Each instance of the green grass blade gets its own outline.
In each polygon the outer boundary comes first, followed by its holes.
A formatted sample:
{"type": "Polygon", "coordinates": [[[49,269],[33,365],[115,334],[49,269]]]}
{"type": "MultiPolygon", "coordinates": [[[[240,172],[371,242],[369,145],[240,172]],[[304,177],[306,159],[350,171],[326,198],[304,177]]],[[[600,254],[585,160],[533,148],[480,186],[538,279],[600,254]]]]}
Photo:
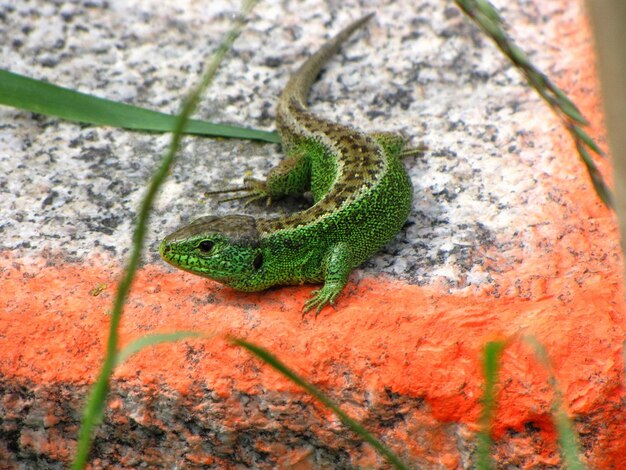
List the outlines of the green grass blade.
{"type": "Polygon", "coordinates": [[[559,446],[564,460],[564,468],[571,470],[584,470],[585,468],[579,457],[580,451],[575,430],[571,421],[563,409],[562,405],[563,401],[563,394],[554,375],[547,351],[543,345],[533,336],[523,336],[522,340],[531,346],[537,358],[549,375],[549,382],[554,393],[554,397],[551,408],[552,413],[555,426],[557,430],[559,446]]]}
{"type": "Polygon", "coordinates": [[[570,132],[576,143],[580,158],[585,162],[596,193],[607,207],[612,208],[610,190],[585,150],[584,144],[600,155],[603,154],[591,137],[578,128],[577,124],[588,125],[587,121],[573,102],[555,85],[529,61],[527,56],[511,39],[504,30],[503,23],[498,13],[488,0],[455,0],[456,5],[485,32],[496,44],[503,54],[509,58],[525,77],[530,86],[534,88],[548,104],[570,132]]]}
{"type": "Polygon", "coordinates": [[[254,344],[238,338],[231,338],[232,343],[244,348],[269,365],[293,382],[304,389],[333,412],[343,423],[381,454],[397,469],[408,470],[409,467],[405,464],[390,450],[365,429],[361,424],[351,418],[336,404],[314,386],[310,384],[290,369],[276,357],[264,349],[254,344]]]}
{"type": "MultiPolygon", "coordinates": [[[[490,435],[494,409],[496,404],[494,387],[498,380],[501,354],[508,343],[501,341],[487,343],[484,348],[483,365],[486,383],[483,401],[483,411],[481,417],[481,430],[478,436],[478,457],[477,468],[481,470],[489,470],[497,467],[490,455],[491,439],[490,435]]],[[[525,336],[521,339],[530,345],[539,361],[548,372],[550,385],[554,391],[554,396],[552,407],[553,418],[558,435],[558,441],[564,461],[564,468],[572,470],[582,470],[586,469],[579,459],[580,453],[575,431],[569,418],[562,408],[562,394],[551,368],[547,352],[543,346],[533,336],[525,336]]]]}
{"type": "Polygon", "coordinates": [[[583,125],[588,125],[589,123],[580,112],[576,106],[569,99],[565,100],[559,98],[556,103],[561,111],[568,116],[571,120],[579,123],[583,125]]]}
{"type": "Polygon", "coordinates": [[[564,112],[573,120],[583,125],[589,125],[588,121],[582,115],[578,108],[561,89],[548,80],[546,84],[549,89],[556,95],[558,102],[564,112]]]}
{"type": "MultiPolygon", "coordinates": [[[[169,132],[173,131],[177,116],[167,114],[93,96],[0,69],[0,104],[42,114],[59,117],[67,120],[100,125],[106,125],[137,130],[169,132]]],[[[218,124],[197,120],[189,120],[183,131],[190,134],[257,140],[279,144],[280,138],[276,133],[244,128],[235,126],[218,124]]]]}
{"type": "Polygon", "coordinates": [[[208,336],[199,332],[187,331],[176,331],[178,332],[166,333],[158,333],[146,335],[135,340],[129,344],[116,355],[114,367],[117,367],[133,355],[145,348],[148,347],[164,343],[180,341],[181,340],[195,338],[206,337],[208,336]]]}
{"type": "Polygon", "coordinates": [[[133,237],[133,245],[126,269],[119,283],[112,311],[106,353],[99,376],[90,392],[79,432],[77,451],[72,467],[76,470],[83,469],[87,462],[92,436],[93,429],[101,419],[106,401],[110,378],[116,363],[119,324],[120,324],[124,305],[137,269],[143,247],[148,218],[153,202],[172,165],[189,117],[196,108],[200,95],[210,82],[223,58],[244,26],[244,16],[249,14],[255,4],[255,0],[246,0],[242,7],[242,14],[215,53],[207,68],[200,85],[193,90],[185,101],[181,111],[177,118],[169,148],[148,186],[146,195],[142,201],[133,237]]]}
{"type": "Polygon", "coordinates": [[[483,349],[483,370],[485,378],[485,386],[482,403],[482,411],[480,421],[480,425],[481,429],[477,437],[477,468],[480,470],[486,470],[495,468],[495,464],[491,456],[491,431],[494,412],[496,404],[495,387],[498,381],[501,355],[507,343],[503,341],[496,342],[488,342],[483,349]]]}
{"type": "Polygon", "coordinates": [[[599,155],[603,157],[605,156],[604,152],[602,151],[588,134],[577,125],[573,125],[571,129],[576,135],[579,138],[590,148],[599,155]]]}
{"type": "Polygon", "coordinates": [[[569,470],[585,470],[586,467],[584,466],[579,457],[580,453],[576,433],[570,420],[566,413],[561,409],[559,404],[559,409],[555,411],[553,417],[556,429],[557,429],[559,446],[561,450],[565,464],[564,467],[569,470]]]}
{"type": "Polygon", "coordinates": [[[613,198],[612,193],[604,181],[595,163],[584,146],[580,142],[576,142],[576,146],[580,157],[585,165],[595,190],[598,195],[606,206],[612,209],[613,205],[613,198]]]}
{"type": "Polygon", "coordinates": [[[483,0],[476,0],[476,3],[481,7],[481,12],[490,20],[496,23],[500,23],[501,19],[499,14],[497,10],[487,1],[483,0]]]}

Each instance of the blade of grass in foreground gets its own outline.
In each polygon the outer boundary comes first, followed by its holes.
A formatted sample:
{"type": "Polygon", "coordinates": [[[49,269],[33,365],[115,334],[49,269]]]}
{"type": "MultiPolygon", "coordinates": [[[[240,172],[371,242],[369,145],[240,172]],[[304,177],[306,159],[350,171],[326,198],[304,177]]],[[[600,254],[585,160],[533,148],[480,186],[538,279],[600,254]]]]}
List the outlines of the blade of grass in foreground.
{"type": "Polygon", "coordinates": [[[578,444],[575,430],[569,418],[563,408],[563,395],[552,369],[546,349],[534,336],[523,336],[521,339],[532,347],[536,356],[549,375],[549,382],[554,394],[551,409],[555,426],[557,430],[559,445],[564,461],[564,468],[571,470],[584,470],[585,468],[580,459],[580,450],[578,444]]]}
{"type": "Polygon", "coordinates": [[[315,387],[307,382],[290,369],[277,358],[266,350],[254,344],[238,338],[230,338],[231,342],[246,349],[267,364],[275,369],[290,380],[306,390],[309,394],[313,396],[328,408],[333,411],[338,418],[348,427],[382,455],[397,469],[408,470],[409,467],[400,460],[401,459],[379,441],[360,424],[356,421],[352,419],[336,404],[315,387]]]}
{"type": "Polygon", "coordinates": [[[176,342],[184,339],[199,338],[201,337],[206,338],[208,336],[199,332],[189,331],[177,331],[170,333],[160,333],[150,334],[139,338],[129,344],[116,355],[115,360],[114,367],[117,367],[129,358],[143,349],[147,347],[169,342],[176,342]]]}
{"type": "Polygon", "coordinates": [[[500,361],[501,356],[506,344],[503,340],[496,342],[488,342],[483,349],[483,370],[485,378],[485,388],[482,403],[482,412],[480,420],[480,425],[481,429],[477,437],[477,456],[478,454],[477,467],[480,470],[487,470],[495,467],[495,463],[491,457],[491,430],[496,402],[495,393],[495,385],[498,381],[500,361]]]}
{"type": "MultiPolygon", "coordinates": [[[[0,104],[2,104],[29,111],[84,123],[113,126],[136,130],[170,132],[174,130],[177,116],[167,114],[93,96],[0,69],[0,104]]],[[[184,133],[210,136],[236,138],[279,143],[280,139],[276,133],[189,119],[184,128],[184,133]]]]}
{"type": "MultiPolygon", "coordinates": [[[[504,341],[486,343],[484,348],[483,363],[485,378],[485,389],[483,397],[483,408],[480,421],[481,429],[478,435],[477,455],[478,454],[477,466],[478,470],[487,470],[497,468],[490,454],[491,442],[491,428],[493,421],[493,415],[496,404],[494,387],[498,380],[502,352],[509,343],[504,341]]],[[[557,431],[559,448],[563,457],[564,463],[563,467],[572,470],[584,470],[585,468],[580,459],[580,451],[577,441],[576,434],[571,421],[563,409],[563,396],[552,370],[546,350],[537,339],[531,336],[522,336],[521,340],[532,346],[536,357],[549,374],[549,383],[554,393],[551,409],[555,426],[557,431]]]]}
{"type": "Polygon", "coordinates": [[[135,230],[133,234],[133,246],[130,257],[123,276],[119,284],[112,312],[107,348],[101,371],[90,392],[80,428],[77,453],[72,466],[73,469],[83,469],[86,464],[91,443],[92,431],[103,415],[110,378],[116,363],[118,340],[118,330],[121,319],[124,304],[128,295],[141,256],[149,213],[159,188],[165,179],[172,164],[188,119],[195,109],[202,92],[209,84],[216,72],[219,65],[245,24],[245,18],[250,12],[255,4],[255,0],[248,0],[243,3],[241,14],[232,29],[219,47],[209,65],[200,85],[193,90],[184,102],[181,112],[177,118],[169,149],[147,188],[147,192],[142,202],[135,230]]]}
{"type": "Polygon", "coordinates": [[[497,46],[523,74],[528,82],[548,104],[556,115],[560,118],[574,141],[580,158],[587,169],[594,188],[598,196],[607,207],[613,208],[612,194],[585,148],[587,147],[600,156],[604,156],[602,152],[592,139],[584,132],[580,126],[589,124],[573,102],[567,97],[565,93],[550,81],[548,77],[537,69],[530,61],[528,57],[511,39],[505,32],[502,20],[497,11],[488,0],[454,0],[461,10],[471,19],[495,42],[497,46]]]}

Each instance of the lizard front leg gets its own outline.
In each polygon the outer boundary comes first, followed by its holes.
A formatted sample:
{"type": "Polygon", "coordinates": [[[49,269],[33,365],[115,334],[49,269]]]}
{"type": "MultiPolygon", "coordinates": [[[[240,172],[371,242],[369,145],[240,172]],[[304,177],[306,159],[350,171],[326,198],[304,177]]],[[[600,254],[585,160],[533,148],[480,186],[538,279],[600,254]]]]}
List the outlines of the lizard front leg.
{"type": "Polygon", "coordinates": [[[333,305],[338,294],[342,291],[346,284],[352,268],[351,260],[352,254],[347,243],[343,242],[339,242],[332,246],[324,258],[323,267],[324,284],[322,288],[312,292],[312,297],[304,304],[303,315],[314,308],[316,309],[316,317],[324,307],[328,304],[333,305]]]}

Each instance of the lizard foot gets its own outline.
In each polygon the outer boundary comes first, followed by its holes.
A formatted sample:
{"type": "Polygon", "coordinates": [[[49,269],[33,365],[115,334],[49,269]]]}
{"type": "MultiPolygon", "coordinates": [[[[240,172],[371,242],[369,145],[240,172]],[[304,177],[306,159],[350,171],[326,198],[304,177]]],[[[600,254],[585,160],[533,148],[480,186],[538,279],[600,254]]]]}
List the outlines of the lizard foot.
{"type": "Polygon", "coordinates": [[[244,192],[246,193],[219,199],[218,203],[221,203],[235,200],[244,199],[244,207],[248,206],[251,203],[258,200],[266,199],[266,205],[268,206],[272,203],[272,198],[268,190],[266,182],[252,178],[245,178],[243,187],[212,191],[205,192],[205,196],[216,194],[220,194],[232,192],[244,192]]]}
{"type": "Polygon", "coordinates": [[[402,149],[398,155],[399,159],[411,158],[416,157],[421,159],[429,149],[427,145],[421,143],[416,147],[407,147],[402,149]]]}
{"type": "Polygon", "coordinates": [[[375,132],[370,134],[372,138],[378,142],[383,147],[385,151],[402,159],[414,157],[423,157],[428,148],[425,144],[420,143],[417,147],[409,147],[406,145],[408,140],[403,134],[392,132],[375,132]]]}
{"type": "Polygon", "coordinates": [[[331,286],[325,285],[321,288],[312,292],[312,296],[305,304],[302,313],[303,317],[311,310],[315,307],[315,317],[317,317],[323,308],[327,305],[334,305],[336,297],[341,291],[341,289],[337,289],[331,286]]]}

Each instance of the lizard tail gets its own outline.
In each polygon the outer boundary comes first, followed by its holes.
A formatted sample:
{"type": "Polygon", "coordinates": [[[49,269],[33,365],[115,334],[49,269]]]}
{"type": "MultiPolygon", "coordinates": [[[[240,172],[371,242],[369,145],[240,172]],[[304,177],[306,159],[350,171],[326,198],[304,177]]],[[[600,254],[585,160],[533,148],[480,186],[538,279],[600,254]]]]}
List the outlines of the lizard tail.
{"type": "Polygon", "coordinates": [[[295,99],[306,108],[307,97],[312,84],[327,61],[335,54],[342,44],[350,37],[352,33],[370,20],[375,14],[371,13],[352,23],[327,42],[299,68],[297,72],[291,77],[280,98],[279,104],[279,108],[289,103],[293,99],[295,99]]]}

